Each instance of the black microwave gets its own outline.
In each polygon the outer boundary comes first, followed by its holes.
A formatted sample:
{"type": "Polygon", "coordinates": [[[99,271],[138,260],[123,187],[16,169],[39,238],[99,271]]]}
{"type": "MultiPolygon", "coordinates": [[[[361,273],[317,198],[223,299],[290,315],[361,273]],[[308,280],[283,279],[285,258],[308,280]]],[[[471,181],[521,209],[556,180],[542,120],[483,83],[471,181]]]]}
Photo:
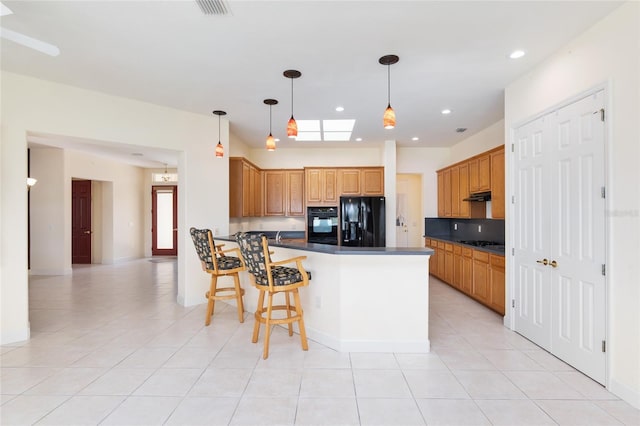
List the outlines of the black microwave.
{"type": "Polygon", "coordinates": [[[338,245],[338,211],[337,207],[307,207],[307,241],[310,243],[317,243],[334,245],[338,245]]]}

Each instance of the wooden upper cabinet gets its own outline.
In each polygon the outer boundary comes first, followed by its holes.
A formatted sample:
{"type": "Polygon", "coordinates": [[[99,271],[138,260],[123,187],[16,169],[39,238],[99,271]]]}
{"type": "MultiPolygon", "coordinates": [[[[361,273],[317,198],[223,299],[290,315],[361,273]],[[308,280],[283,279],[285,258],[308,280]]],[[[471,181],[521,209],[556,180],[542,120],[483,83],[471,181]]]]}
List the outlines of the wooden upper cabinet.
{"type": "Polygon", "coordinates": [[[361,193],[361,173],[360,169],[354,168],[344,168],[338,170],[338,174],[339,194],[347,196],[359,196],[361,193]]]}
{"type": "Polygon", "coordinates": [[[452,196],[451,173],[451,169],[447,169],[443,171],[444,185],[444,217],[452,217],[452,196]]]}
{"type": "Polygon", "coordinates": [[[303,170],[266,170],[263,172],[264,180],[265,207],[264,216],[304,216],[304,174],[303,170]]]}
{"type": "Polygon", "coordinates": [[[254,165],[242,158],[230,158],[229,163],[229,217],[249,217],[262,215],[262,172],[254,165]]]}
{"type": "Polygon", "coordinates": [[[492,218],[501,219],[505,219],[505,154],[504,147],[501,149],[491,153],[491,195],[492,201],[491,208],[492,218]]]}
{"type": "Polygon", "coordinates": [[[384,196],[384,167],[372,167],[370,168],[361,168],[361,191],[362,195],[367,196],[384,196]]]}
{"type": "Polygon", "coordinates": [[[470,202],[463,200],[469,196],[469,167],[468,163],[463,163],[458,166],[459,176],[459,185],[458,189],[459,205],[458,211],[459,217],[466,218],[471,217],[471,213],[470,202]]]}
{"type": "Polygon", "coordinates": [[[286,174],[286,184],[285,188],[286,194],[286,216],[305,216],[304,203],[304,170],[289,170],[286,174]]]}
{"type": "Polygon", "coordinates": [[[469,180],[470,192],[473,193],[491,190],[491,158],[490,154],[486,154],[469,161],[469,180]]]}
{"type": "Polygon", "coordinates": [[[307,205],[314,206],[328,205],[337,206],[338,201],[337,182],[337,170],[334,168],[305,168],[305,176],[304,176],[306,200],[307,205]]]}
{"type": "Polygon", "coordinates": [[[460,217],[460,207],[462,203],[460,195],[460,174],[458,165],[450,168],[451,178],[450,176],[451,186],[451,217],[460,217]]]}
{"type": "Polygon", "coordinates": [[[286,211],[285,201],[286,181],[285,183],[286,172],[283,170],[264,170],[265,196],[265,207],[264,216],[284,216],[286,211]]]}
{"type": "Polygon", "coordinates": [[[444,173],[442,170],[437,173],[437,192],[438,198],[437,202],[438,210],[438,217],[445,217],[445,196],[444,173]]]}

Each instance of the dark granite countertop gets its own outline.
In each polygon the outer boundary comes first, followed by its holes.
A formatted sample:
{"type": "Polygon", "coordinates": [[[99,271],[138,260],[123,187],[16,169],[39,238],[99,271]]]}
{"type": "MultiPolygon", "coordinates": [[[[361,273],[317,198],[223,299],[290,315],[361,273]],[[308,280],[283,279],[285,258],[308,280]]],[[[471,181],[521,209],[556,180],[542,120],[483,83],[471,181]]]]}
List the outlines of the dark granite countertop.
{"type": "MultiPolygon", "coordinates": [[[[284,236],[282,241],[278,242],[273,239],[269,239],[270,246],[329,254],[342,255],[432,255],[434,250],[424,247],[347,247],[323,244],[311,243],[295,241],[288,241],[284,236]]],[[[215,236],[214,239],[218,240],[235,242],[235,235],[228,236],[215,236]]],[[[265,231],[265,235],[270,236],[265,231]]]]}
{"type": "Polygon", "coordinates": [[[477,246],[462,243],[462,242],[454,240],[447,236],[440,236],[426,235],[423,237],[441,241],[449,243],[453,243],[479,251],[486,252],[503,256],[505,255],[505,246],[503,245],[477,246]]]}

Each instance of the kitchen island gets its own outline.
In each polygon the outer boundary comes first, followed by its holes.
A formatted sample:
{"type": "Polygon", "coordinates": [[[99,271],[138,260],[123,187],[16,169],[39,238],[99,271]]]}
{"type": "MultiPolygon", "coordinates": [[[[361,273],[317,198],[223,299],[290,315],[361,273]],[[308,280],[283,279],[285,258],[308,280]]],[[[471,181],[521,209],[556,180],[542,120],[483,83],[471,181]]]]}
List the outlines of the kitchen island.
{"type": "MultiPolygon", "coordinates": [[[[428,331],[429,301],[429,256],[433,254],[433,250],[426,248],[345,247],[285,240],[281,241],[269,240],[270,246],[274,252],[272,258],[277,261],[300,256],[307,256],[302,265],[311,273],[310,285],[300,290],[307,334],[310,339],[341,352],[390,352],[423,353],[429,352],[430,346],[428,331]]],[[[241,273],[242,285],[246,292],[244,302],[247,311],[253,313],[256,308],[258,293],[250,283],[248,273],[241,273]]],[[[237,247],[234,236],[221,237],[217,235],[216,240],[225,242],[225,248],[237,247]]]]}

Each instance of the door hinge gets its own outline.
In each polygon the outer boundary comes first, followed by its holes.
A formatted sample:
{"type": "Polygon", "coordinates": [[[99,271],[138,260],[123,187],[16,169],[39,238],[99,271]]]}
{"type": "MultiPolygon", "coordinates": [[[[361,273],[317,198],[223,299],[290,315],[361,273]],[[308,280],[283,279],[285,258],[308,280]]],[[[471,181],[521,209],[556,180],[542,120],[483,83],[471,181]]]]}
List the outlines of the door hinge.
{"type": "Polygon", "coordinates": [[[512,308],[515,308],[515,299],[512,299],[512,308]]]}
{"type": "Polygon", "coordinates": [[[603,264],[601,266],[601,272],[603,276],[606,276],[606,266],[607,265],[603,264]]]}
{"type": "Polygon", "coordinates": [[[606,121],[605,120],[605,110],[606,109],[602,108],[600,110],[600,117],[602,122],[606,121]]]}
{"type": "Polygon", "coordinates": [[[516,152],[514,151],[515,147],[515,144],[511,144],[511,152],[516,152]]]}
{"type": "Polygon", "coordinates": [[[512,248],[511,251],[512,256],[515,256],[515,248],[512,248]]]}
{"type": "Polygon", "coordinates": [[[601,188],[601,198],[606,198],[606,190],[604,186],[602,187],[601,188]]]}
{"type": "Polygon", "coordinates": [[[604,339],[602,342],[602,352],[606,352],[606,342],[604,339]]]}
{"type": "Polygon", "coordinates": [[[511,199],[512,204],[515,204],[515,196],[512,196],[511,199]]]}

